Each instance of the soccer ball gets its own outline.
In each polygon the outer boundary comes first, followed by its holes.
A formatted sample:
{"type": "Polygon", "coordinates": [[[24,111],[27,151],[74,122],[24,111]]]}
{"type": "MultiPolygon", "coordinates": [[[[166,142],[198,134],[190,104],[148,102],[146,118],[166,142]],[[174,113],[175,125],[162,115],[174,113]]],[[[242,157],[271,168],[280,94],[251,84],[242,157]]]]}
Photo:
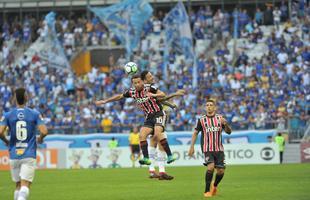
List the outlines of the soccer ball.
{"type": "Polygon", "coordinates": [[[133,75],[134,74],[138,71],[138,67],[136,63],[132,62],[128,62],[124,67],[125,72],[129,75],[133,75]]]}

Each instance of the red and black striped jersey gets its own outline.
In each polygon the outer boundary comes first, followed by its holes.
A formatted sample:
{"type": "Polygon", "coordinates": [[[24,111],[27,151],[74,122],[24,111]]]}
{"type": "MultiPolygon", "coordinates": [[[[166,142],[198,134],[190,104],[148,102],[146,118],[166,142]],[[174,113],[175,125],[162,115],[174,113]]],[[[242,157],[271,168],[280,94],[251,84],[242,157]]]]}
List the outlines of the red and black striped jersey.
{"type": "Polygon", "coordinates": [[[224,151],[223,145],[222,142],[222,125],[221,121],[222,115],[216,114],[215,115],[210,117],[205,115],[204,115],[198,119],[197,124],[195,128],[198,132],[202,132],[201,137],[201,143],[202,151],[205,152],[224,151]]]}
{"type": "Polygon", "coordinates": [[[158,89],[155,85],[152,84],[148,86],[144,86],[144,88],[142,91],[138,91],[134,88],[132,88],[126,91],[123,95],[126,98],[133,98],[138,105],[143,111],[145,114],[146,115],[156,113],[162,111],[162,106],[156,98],[152,97],[148,97],[147,94],[148,92],[156,94],[154,93],[156,93],[158,89]]]}

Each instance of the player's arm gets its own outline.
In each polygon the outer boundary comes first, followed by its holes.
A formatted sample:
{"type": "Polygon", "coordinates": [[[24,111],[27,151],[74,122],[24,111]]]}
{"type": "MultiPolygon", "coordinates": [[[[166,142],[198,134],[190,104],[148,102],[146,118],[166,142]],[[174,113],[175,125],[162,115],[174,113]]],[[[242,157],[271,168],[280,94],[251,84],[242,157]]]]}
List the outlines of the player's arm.
{"type": "Polygon", "coordinates": [[[44,139],[48,134],[48,130],[46,126],[47,125],[41,124],[43,125],[39,125],[38,127],[40,134],[39,138],[37,140],[38,143],[41,144],[42,144],[44,139]]]}
{"type": "Polygon", "coordinates": [[[196,142],[197,138],[199,132],[195,129],[192,135],[190,148],[188,152],[188,154],[190,157],[193,156],[194,152],[195,151],[194,146],[196,142]]]}
{"type": "Polygon", "coordinates": [[[153,85],[152,86],[151,84],[150,89],[147,95],[149,97],[153,97],[158,99],[161,98],[165,98],[166,96],[166,94],[162,91],[157,88],[157,86],[153,85]]]}
{"type": "Polygon", "coordinates": [[[197,138],[198,135],[201,130],[202,132],[202,126],[200,120],[201,119],[198,119],[195,129],[192,135],[190,148],[188,152],[188,154],[190,157],[193,156],[195,149],[194,151],[194,146],[196,142],[197,138]]]}
{"type": "Polygon", "coordinates": [[[8,146],[9,144],[9,142],[5,135],[6,130],[8,126],[7,116],[5,114],[0,120],[0,138],[5,144],[6,145],[8,146]]]}
{"type": "Polygon", "coordinates": [[[164,98],[161,98],[158,100],[162,101],[166,101],[171,99],[175,97],[182,96],[184,96],[185,92],[185,90],[178,90],[178,91],[169,95],[164,98]]]}
{"type": "Polygon", "coordinates": [[[95,102],[96,106],[98,106],[111,102],[118,101],[124,98],[124,94],[120,94],[116,95],[107,99],[103,100],[99,100],[95,102]]]}
{"type": "Polygon", "coordinates": [[[6,137],[5,134],[7,127],[6,125],[0,125],[0,138],[5,144],[7,147],[9,145],[9,141],[6,137]]]}
{"type": "Polygon", "coordinates": [[[227,134],[231,134],[232,133],[232,129],[230,125],[228,123],[226,119],[222,117],[221,120],[222,126],[224,129],[224,130],[227,134]]]}
{"type": "Polygon", "coordinates": [[[160,98],[165,98],[166,96],[167,95],[163,92],[159,90],[157,90],[156,93],[149,92],[148,95],[149,97],[160,98]]]}
{"type": "Polygon", "coordinates": [[[167,101],[175,97],[182,96],[185,94],[185,90],[178,90],[178,91],[169,95],[164,98],[157,99],[163,104],[161,105],[163,105],[167,106],[173,109],[175,109],[177,107],[174,103],[167,101]]]}
{"type": "Polygon", "coordinates": [[[48,130],[45,124],[44,123],[43,117],[40,115],[38,115],[37,121],[38,127],[38,131],[39,129],[40,134],[37,140],[38,143],[41,144],[42,144],[44,139],[48,134],[48,130]]]}

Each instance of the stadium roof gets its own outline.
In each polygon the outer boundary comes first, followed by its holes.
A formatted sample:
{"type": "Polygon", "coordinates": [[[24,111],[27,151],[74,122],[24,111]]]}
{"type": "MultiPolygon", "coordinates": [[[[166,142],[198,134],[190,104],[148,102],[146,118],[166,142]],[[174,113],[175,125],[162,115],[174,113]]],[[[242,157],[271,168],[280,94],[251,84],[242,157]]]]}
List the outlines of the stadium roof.
{"type": "MultiPolygon", "coordinates": [[[[120,0],[0,0],[0,8],[23,8],[46,7],[71,7],[91,5],[105,5],[112,4],[120,2],[120,0]]],[[[282,1],[280,0],[191,0],[190,2],[194,3],[221,4],[223,3],[228,4],[245,4],[254,3],[252,4],[259,3],[272,3],[282,1]]],[[[148,0],[152,3],[171,3],[176,2],[179,0],[148,0]]],[[[183,0],[184,2],[188,2],[188,0],[183,0]]]]}

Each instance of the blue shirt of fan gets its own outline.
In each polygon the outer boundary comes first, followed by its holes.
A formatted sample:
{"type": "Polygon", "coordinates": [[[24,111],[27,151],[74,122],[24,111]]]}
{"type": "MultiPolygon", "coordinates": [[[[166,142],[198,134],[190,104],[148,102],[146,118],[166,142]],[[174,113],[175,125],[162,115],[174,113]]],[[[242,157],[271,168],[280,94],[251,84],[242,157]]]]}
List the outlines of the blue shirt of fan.
{"type": "Polygon", "coordinates": [[[0,126],[8,126],[10,134],[9,151],[10,159],[36,158],[36,151],[37,147],[36,140],[36,126],[44,124],[43,120],[39,112],[26,107],[24,108],[16,108],[4,114],[0,121],[0,126]]]}

